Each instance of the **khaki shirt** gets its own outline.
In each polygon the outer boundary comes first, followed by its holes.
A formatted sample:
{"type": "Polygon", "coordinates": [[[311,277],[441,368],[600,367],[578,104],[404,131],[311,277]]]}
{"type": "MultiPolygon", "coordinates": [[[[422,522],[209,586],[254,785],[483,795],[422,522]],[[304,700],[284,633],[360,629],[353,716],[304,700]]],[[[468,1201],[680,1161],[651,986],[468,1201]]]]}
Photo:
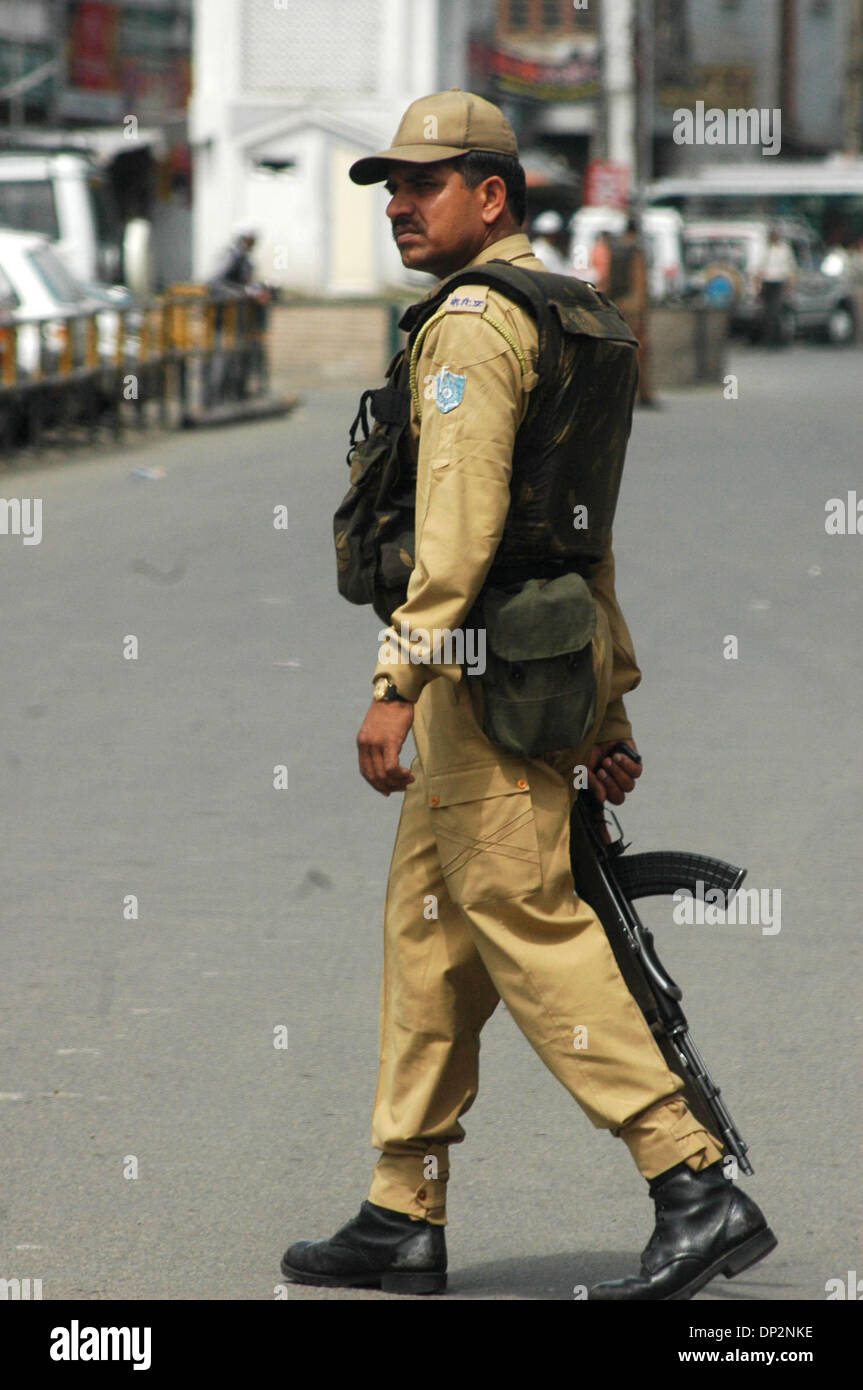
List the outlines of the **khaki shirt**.
{"type": "MultiPolygon", "coordinates": [[[[500,541],[510,503],[510,482],[515,436],[536,383],[537,329],[531,314],[491,287],[461,285],[427,325],[416,360],[415,389],[411,415],[411,435],[417,454],[415,565],[409,580],[406,600],[396,611],[383,637],[375,678],[386,674],[404,696],[414,702],[428,682],[440,676],[457,683],[462,677],[462,667],[434,659],[434,636],[459,629],[480,591],[500,541]],[[441,390],[444,370],[457,378],[455,397],[441,390]]],[[[615,596],[612,548],[592,570],[591,589],[608,616],[613,645],[614,661],[609,708],[596,741],[632,737],[621,696],[641,682],[632,642],[615,596]]],[[[519,233],[494,242],[468,264],[479,265],[499,257],[535,271],[547,268],[533,253],[527,236],[519,233]]]]}

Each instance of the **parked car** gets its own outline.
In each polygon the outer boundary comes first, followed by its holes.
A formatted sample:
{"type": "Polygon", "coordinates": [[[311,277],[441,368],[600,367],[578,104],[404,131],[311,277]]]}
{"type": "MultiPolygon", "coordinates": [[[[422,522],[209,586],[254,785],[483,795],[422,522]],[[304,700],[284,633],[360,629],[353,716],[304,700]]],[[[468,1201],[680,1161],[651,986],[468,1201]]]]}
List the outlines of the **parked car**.
{"type": "MultiPolygon", "coordinates": [[[[681,235],[683,219],[674,208],[647,208],[644,215],[643,226],[650,298],[655,304],[677,297],[683,292],[685,281],[681,235]]],[[[615,237],[623,234],[628,215],[620,209],[587,206],[578,210],[571,219],[570,228],[576,275],[589,280],[593,246],[600,231],[606,231],[615,237]]]]}
{"type": "MultiPolygon", "coordinates": [[[[32,375],[40,366],[40,335],[42,341],[41,369],[46,373],[55,370],[76,318],[87,313],[97,313],[98,350],[101,357],[109,360],[114,354],[120,322],[119,311],[130,307],[131,297],[124,300],[113,293],[114,287],[99,286],[85,287],[69,271],[45,236],[0,229],[0,304],[5,305],[9,323],[20,325],[17,334],[17,366],[19,374],[32,375]]],[[[3,351],[7,351],[8,333],[3,340],[3,351]]]]}
{"type": "Polygon", "coordinates": [[[838,346],[853,342],[856,335],[855,299],[841,258],[826,253],[808,224],[797,219],[712,219],[686,222],[682,230],[687,291],[710,303],[730,308],[732,330],[742,331],[754,342],[760,338],[764,329],[759,274],[767,249],[769,233],[773,225],[790,246],[797,265],[797,275],[782,311],[782,335],[788,342],[796,335],[817,335],[838,346]]]}

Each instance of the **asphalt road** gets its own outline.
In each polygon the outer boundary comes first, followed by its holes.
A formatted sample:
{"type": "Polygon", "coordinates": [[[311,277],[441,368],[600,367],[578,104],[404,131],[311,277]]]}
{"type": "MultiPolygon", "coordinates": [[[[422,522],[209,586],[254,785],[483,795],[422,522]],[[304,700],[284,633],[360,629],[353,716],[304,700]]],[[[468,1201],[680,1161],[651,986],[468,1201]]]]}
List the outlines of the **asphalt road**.
{"type": "MultiPolygon", "coordinates": [[[[329,518],[346,485],[345,438],[355,392],[319,392],[287,420],[170,437],[5,472],[3,496],[43,498],[42,543],[2,534],[2,933],[0,937],[0,1277],[42,1278],[44,1299],[273,1299],[286,1243],[328,1235],[356,1211],[369,1183],[382,901],[399,800],[381,798],[358,778],[354,738],[368,701],[378,620],[337,598],[329,518]],[[277,505],[289,506],[288,531],[272,526],[277,505]],[[288,789],[273,789],[278,764],[288,768],[288,789]],[[128,635],[138,637],[138,659],[123,659],[128,635]],[[138,918],[123,915],[128,895],[138,898],[138,918]]],[[[751,1149],[757,1176],[744,1181],[779,1235],[779,1249],[754,1270],[701,1295],[726,1301],[824,1299],[826,1280],[862,1270],[860,827],[863,821],[860,738],[862,536],[825,534],[825,501],[860,485],[861,354],[796,347],[788,353],[738,352],[739,400],[715,388],[666,395],[664,411],[638,413],[617,518],[618,589],[645,676],[628,703],[646,770],[622,820],[637,848],[693,848],[747,865],[750,886],[781,892],[781,931],[765,934],[758,925],[674,925],[667,904],[657,922],[663,956],[682,984],[694,1034],[751,1149]],[[722,655],[729,634],[740,643],[736,661],[722,655]]],[[[483,1086],[452,1164],[448,1232],[451,1299],[572,1300],[574,1287],[631,1271],[653,1223],[645,1186],[623,1145],[594,1129],[546,1071],[501,1006],[483,1034],[483,1086]]],[[[387,1296],[289,1287],[289,1300],[387,1296]]]]}

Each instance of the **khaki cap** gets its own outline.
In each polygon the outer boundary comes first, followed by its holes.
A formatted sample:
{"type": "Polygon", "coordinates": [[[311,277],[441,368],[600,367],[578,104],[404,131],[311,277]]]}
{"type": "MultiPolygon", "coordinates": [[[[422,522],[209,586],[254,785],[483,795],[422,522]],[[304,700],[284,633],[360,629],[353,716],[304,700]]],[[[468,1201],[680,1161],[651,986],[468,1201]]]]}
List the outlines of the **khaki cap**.
{"type": "Polygon", "coordinates": [[[377,154],[361,158],[350,167],[349,174],[353,182],[363,185],[387,180],[390,164],[395,162],[428,163],[455,158],[472,150],[482,150],[518,157],[518,145],[513,128],[496,105],[475,94],[453,88],[415,100],[406,110],[390,148],[377,154]]]}

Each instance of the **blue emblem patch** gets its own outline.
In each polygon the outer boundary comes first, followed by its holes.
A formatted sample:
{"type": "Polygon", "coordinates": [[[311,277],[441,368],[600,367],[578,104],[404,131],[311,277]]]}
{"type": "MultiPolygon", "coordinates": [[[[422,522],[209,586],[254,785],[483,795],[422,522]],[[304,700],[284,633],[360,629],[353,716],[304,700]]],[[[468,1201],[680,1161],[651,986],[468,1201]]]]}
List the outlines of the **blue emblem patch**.
{"type": "Polygon", "coordinates": [[[435,402],[439,410],[443,413],[447,413],[460,405],[463,399],[466,382],[466,376],[450,372],[447,367],[443,367],[434,379],[435,389],[435,402]]]}

